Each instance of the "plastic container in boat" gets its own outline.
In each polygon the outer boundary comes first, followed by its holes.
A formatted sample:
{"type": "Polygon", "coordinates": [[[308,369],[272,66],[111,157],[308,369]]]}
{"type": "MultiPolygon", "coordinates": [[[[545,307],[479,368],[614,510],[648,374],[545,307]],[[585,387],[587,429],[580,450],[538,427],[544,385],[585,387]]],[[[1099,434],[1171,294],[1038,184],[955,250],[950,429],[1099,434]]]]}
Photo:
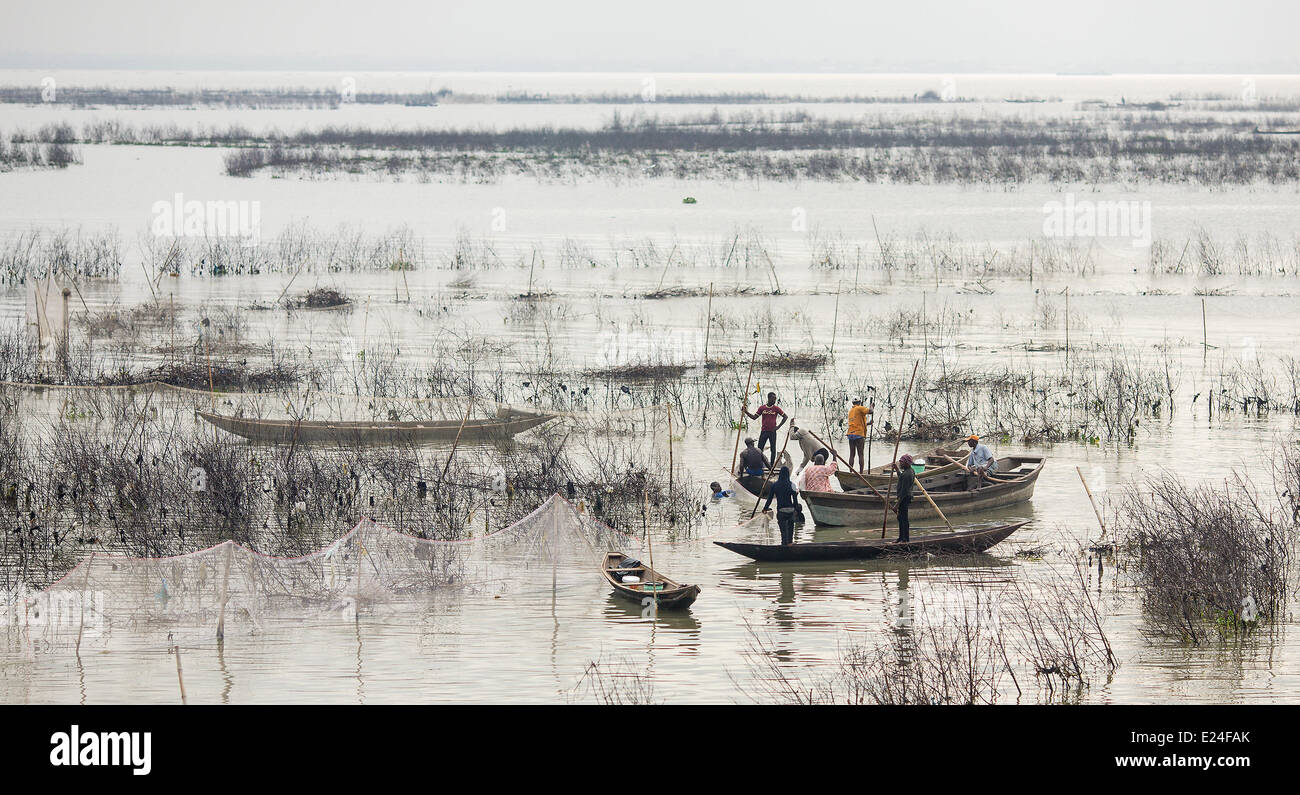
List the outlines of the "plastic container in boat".
{"type": "Polygon", "coordinates": [[[623,575],[620,581],[624,584],[637,584],[641,582],[641,578],[636,575],[623,575]]]}

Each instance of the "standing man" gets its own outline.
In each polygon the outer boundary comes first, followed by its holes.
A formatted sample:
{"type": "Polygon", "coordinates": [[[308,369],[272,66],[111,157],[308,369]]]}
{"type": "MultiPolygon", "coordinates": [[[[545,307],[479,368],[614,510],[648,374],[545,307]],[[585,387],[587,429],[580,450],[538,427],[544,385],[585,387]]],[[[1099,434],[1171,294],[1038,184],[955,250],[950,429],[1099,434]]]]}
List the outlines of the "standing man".
{"type": "Polygon", "coordinates": [[[969,488],[976,488],[985,481],[989,475],[994,474],[998,471],[997,461],[989,448],[984,444],[980,442],[977,435],[972,434],[967,441],[971,451],[968,456],[966,466],[976,478],[975,483],[969,488]]]}
{"type": "Polygon", "coordinates": [[[849,443],[849,451],[848,468],[853,471],[856,454],[857,466],[857,471],[862,472],[865,468],[865,448],[867,427],[873,424],[873,419],[869,418],[872,412],[870,408],[863,406],[862,398],[854,398],[848,414],[847,436],[849,443]]]}
{"type": "Polygon", "coordinates": [[[775,461],[778,455],[777,442],[777,431],[784,425],[788,418],[784,411],[776,404],[777,396],[775,392],[768,392],[766,404],[759,407],[755,413],[749,413],[747,406],[747,398],[744,407],[744,412],[750,419],[761,419],[760,434],[757,447],[761,454],[765,444],[770,442],[771,452],[770,460],[775,461]],[[777,416],[781,417],[778,423],[777,416]]]}
{"type": "Polygon", "coordinates": [[[898,479],[896,485],[898,537],[898,542],[908,542],[910,538],[910,529],[909,510],[912,499],[915,480],[915,474],[912,468],[914,458],[909,454],[904,454],[899,459],[896,465],[898,479]]]}

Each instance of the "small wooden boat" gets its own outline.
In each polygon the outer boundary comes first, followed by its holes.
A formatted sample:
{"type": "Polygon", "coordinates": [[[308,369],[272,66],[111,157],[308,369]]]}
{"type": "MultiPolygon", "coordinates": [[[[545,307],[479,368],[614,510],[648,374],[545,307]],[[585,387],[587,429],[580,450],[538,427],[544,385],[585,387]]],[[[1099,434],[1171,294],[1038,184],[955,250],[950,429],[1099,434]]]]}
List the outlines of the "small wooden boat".
{"type": "Polygon", "coordinates": [[[463,442],[488,440],[509,437],[552,420],[552,415],[536,414],[501,409],[494,418],[467,420],[463,423],[459,420],[440,421],[426,420],[390,422],[367,422],[249,419],[197,411],[197,415],[223,430],[256,442],[280,444],[295,443],[303,444],[345,442],[376,444],[451,442],[459,438],[463,442]]]}
{"type": "Polygon", "coordinates": [[[613,588],[616,594],[639,604],[645,604],[645,599],[654,599],[660,608],[686,608],[695,601],[701,590],[699,586],[680,584],[643,564],[624,566],[629,557],[620,552],[608,552],[602,565],[602,573],[613,588]],[[636,583],[624,583],[621,578],[630,574],[640,580],[636,583]]]}
{"type": "Polygon", "coordinates": [[[980,529],[914,537],[903,543],[889,539],[876,539],[857,541],[803,543],[786,545],[769,545],[714,541],[714,543],[738,554],[760,561],[787,562],[845,560],[868,560],[880,557],[953,554],[970,554],[983,552],[1004,540],[1029,521],[1022,521],[980,529]]]}
{"type": "Polygon", "coordinates": [[[750,497],[765,498],[771,485],[776,481],[775,475],[767,479],[762,476],[746,475],[736,478],[736,482],[749,493],[750,497]]]}
{"type": "MultiPolygon", "coordinates": [[[[1032,497],[1036,481],[1045,462],[1045,458],[1036,456],[1012,456],[998,459],[997,481],[989,481],[974,489],[967,489],[969,475],[960,471],[924,481],[923,485],[939,508],[949,517],[1007,506],[1026,501],[1032,497]]],[[[880,496],[865,488],[844,492],[814,492],[803,490],[800,495],[817,525],[848,526],[879,524],[885,517],[885,509],[880,496]]],[[[909,514],[911,520],[934,518],[938,515],[919,490],[915,488],[909,514]]],[[[879,490],[893,502],[895,491],[879,490]]],[[[893,512],[889,511],[889,521],[893,523],[893,512]]]]}

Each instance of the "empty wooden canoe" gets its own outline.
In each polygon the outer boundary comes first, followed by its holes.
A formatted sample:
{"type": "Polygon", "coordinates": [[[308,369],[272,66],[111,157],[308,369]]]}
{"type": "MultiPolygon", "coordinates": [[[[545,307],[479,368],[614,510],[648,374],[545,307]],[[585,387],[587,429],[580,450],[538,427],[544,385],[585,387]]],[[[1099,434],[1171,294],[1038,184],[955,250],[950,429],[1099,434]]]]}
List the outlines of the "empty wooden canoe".
{"type": "Polygon", "coordinates": [[[198,416],[223,430],[255,442],[282,444],[344,443],[385,444],[451,442],[459,437],[462,442],[490,440],[512,436],[547,422],[553,416],[512,411],[502,411],[495,418],[466,420],[463,427],[460,420],[440,421],[360,422],[248,419],[198,411],[198,416]]]}

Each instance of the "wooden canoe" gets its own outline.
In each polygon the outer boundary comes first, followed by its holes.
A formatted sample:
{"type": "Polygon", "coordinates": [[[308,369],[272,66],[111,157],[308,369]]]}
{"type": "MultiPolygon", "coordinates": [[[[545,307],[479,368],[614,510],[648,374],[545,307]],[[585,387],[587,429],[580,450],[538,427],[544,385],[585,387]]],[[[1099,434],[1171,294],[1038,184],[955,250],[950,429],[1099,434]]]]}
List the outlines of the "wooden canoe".
{"type": "Polygon", "coordinates": [[[891,539],[771,545],[725,542],[713,542],[721,547],[758,561],[787,562],[844,560],[869,560],[881,557],[953,554],[970,554],[983,552],[1004,540],[1028,522],[1022,521],[980,529],[924,536],[913,536],[908,542],[902,543],[891,539]]]}
{"type": "MultiPolygon", "coordinates": [[[[1036,456],[1011,456],[998,459],[999,472],[995,476],[1007,482],[988,482],[974,489],[967,489],[969,476],[963,472],[950,473],[924,482],[925,487],[938,507],[949,517],[1003,507],[1026,501],[1032,497],[1036,481],[1045,462],[1045,458],[1036,456]]],[[[816,524],[830,526],[854,526],[880,524],[886,513],[881,498],[869,490],[863,488],[842,493],[801,491],[800,496],[808,507],[816,524]]],[[[918,489],[914,489],[909,515],[911,520],[937,518],[938,514],[918,489]]],[[[885,494],[893,502],[895,492],[891,490],[885,494]]],[[[893,524],[894,516],[890,510],[889,523],[893,524]]]]}
{"type": "Polygon", "coordinates": [[[252,441],[277,444],[297,443],[302,444],[342,442],[346,443],[381,444],[451,442],[459,437],[462,442],[490,440],[512,436],[542,424],[554,418],[549,415],[502,410],[495,418],[466,420],[462,429],[460,420],[439,421],[427,420],[388,422],[311,421],[248,419],[197,411],[198,416],[223,430],[252,441]]]}
{"type": "Polygon", "coordinates": [[[771,485],[776,482],[776,475],[767,480],[762,476],[745,475],[736,478],[736,482],[752,496],[759,498],[765,498],[771,485]]]}
{"type": "Polygon", "coordinates": [[[695,601],[701,590],[699,586],[680,584],[643,564],[630,567],[622,566],[627,556],[620,552],[608,552],[602,564],[602,574],[619,596],[644,605],[646,599],[655,600],[660,608],[686,608],[695,601]],[[640,577],[641,582],[636,584],[624,584],[620,577],[631,574],[640,577]]]}

